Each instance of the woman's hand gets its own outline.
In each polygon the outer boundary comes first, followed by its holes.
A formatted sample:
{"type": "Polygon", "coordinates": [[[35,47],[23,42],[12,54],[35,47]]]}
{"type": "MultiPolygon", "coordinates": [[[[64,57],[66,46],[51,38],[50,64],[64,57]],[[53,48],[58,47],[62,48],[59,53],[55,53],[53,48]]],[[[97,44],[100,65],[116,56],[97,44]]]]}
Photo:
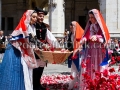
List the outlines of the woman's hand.
{"type": "Polygon", "coordinates": [[[93,41],[97,41],[97,37],[98,36],[94,35],[90,37],[90,40],[93,41]]]}
{"type": "Polygon", "coordinates": [[[40,49],[37,47],[32,50],[36,51],[39,51],[40,49]]]}
{"type": "Polygon", "coordinates": [[[87,40],[85,37],[80,40],[80,44],[84,44],[87,40]]]}
{"type": "Polygon", "coordinates": [[[70,52],[68,49],[64,51],[69,52],[70,52]]]}
{"type": "Polygon", "coordinates": [[[79,51],[79,47],[77,50],[76,48],[73,52],[73,58],[79,51]]]}

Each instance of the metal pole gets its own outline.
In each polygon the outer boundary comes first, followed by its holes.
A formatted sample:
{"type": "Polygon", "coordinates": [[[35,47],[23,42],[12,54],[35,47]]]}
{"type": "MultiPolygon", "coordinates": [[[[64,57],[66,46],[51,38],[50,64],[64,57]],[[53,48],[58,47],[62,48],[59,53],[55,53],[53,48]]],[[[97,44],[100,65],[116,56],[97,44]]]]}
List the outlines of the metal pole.
{"type": "Polygon", "coordinates": [[[52,15],[52,0],[49,0],[49,20],[50,30],[52,30],[51,25],[52,27],[52,20],[51,22],[52,17],[51,13],[52,15]]]}

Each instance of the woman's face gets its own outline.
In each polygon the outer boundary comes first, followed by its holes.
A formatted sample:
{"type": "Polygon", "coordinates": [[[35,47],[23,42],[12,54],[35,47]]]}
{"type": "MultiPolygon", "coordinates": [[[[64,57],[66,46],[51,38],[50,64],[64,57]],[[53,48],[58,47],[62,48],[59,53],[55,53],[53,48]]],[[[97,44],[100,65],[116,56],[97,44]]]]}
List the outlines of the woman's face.
{"type": "Polygon", "coordinates": [[[96,21],[96,20],[93,14],[89,14],[89,20],[93,25],[96,21]]]}
{"type": "Polygon", "coordinates": [[[37,20],[37,13],[33,13],[31,16],[31,19],[30,24],[35,24],[37,20]]]}

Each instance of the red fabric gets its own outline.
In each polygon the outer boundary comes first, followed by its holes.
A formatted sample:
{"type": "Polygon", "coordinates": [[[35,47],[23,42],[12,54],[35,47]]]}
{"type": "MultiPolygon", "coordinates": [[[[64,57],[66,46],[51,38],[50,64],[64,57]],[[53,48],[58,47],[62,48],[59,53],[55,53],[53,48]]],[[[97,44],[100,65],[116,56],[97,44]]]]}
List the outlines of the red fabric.
{"type": "MultiPolygon", "coordinates": [[[[98,10],[101,21],[102,24],[104,29],[103,30],[105,33],[106,41],[107,43],[109,39],[110,41],[110,35],[108,29],[104,20],[100,12],[98,10]]],[[[99,21],[99,23],[100,23],[100,22],[99,21]]]]}
{"type": "MultiPolygon", "coordinates": [[[[110,39],[110,35],[108,29],[104,20],[100,12],[96,9],[92,9],[91,11],[92,11],[97,21],[99,26],[100,26],[101,31],[100,33],[100,29],[98,33],[98,34],[103,35],[104,39],[105,37],[105,41],[107,44],[110,39]]],[[[88,22],[85,29],[85,34],[86,34],[90,31],[87,31],[90,26],[89,20],[88,22]]],[[[83,36],[87,36],[89,35],[85,35],[83,36]]],[[[87,38],[88,40],[88,37],[87,38]]]]}
{"type": "Polygon", "coordinates": [[[89,27],[84,36],[88,41],[89,39],[90,33],[90,29],[89,27]]]}
{"type": "Polygon", "coordinates": [[[82,38],[84,31],[80,25],[76,22],[76,26],[75,24],[76,28],[75,29],[75,33],[74,46],[74,50],[78,48],[79,47],[80,39],[82,38]]]}
{"type": "Polygon", "coordinates": [[[94,14],[94,16],[95,16],[98,23],[101,29],[105,39],[105,41],[107,44],[110,39],[110,35],[107,27],[102,15],[97,9],[93,9],[91,10],[94,14]],[[99,19],[100,19],[100,20],[99,21],[99,19]],[[102,29],[102,27],[103,27],[103,28],[102,29]]]}
{"type": "Polygon", "coordinates": [[[26,11],[23,15],[23,16],[20,21],[18,25],[15,29],[15,30],[19,30],[19,28],[22,28],[22,31],[26,31],[27,29],[27,28],[24,22],[25,22],[26,18],[26,11]]]}
{"type": "Polygon", "coordinates": [[[28,35],[28,30],[27,32],[28,28],[27,28],[30,22],[31,15],[33,12],[33,10],[27,10],[23,15],[18,25],[15,29],[11,35],[19,38],[15,39],[17,40],[12,39],[15,41],[12,41],[12,45],[22,52],[23,53],[21,53],[26,63],[27,63],[28,67],[32,68],[36,68],[37,66],[37,65],[34,54],[33,50],[30,45],[29,42],[30,41],[26,38],[28,35]],[[20,34],[21,36],[21,33],[23,37],[19,37],[20,34]]]}
{"type": "Polygon", "coordinates": [[[81,37],[82,38],[84,31],[80,25],[76,22],[76,41],[80,41],[81,37]]]}

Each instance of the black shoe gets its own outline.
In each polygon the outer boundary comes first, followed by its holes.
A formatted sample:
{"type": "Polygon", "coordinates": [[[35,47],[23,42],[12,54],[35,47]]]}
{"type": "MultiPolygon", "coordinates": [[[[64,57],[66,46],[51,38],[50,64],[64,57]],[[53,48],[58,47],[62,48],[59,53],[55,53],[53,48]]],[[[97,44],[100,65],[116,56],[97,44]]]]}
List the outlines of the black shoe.
{"type": "Polygon", "coordinates": [[[41,90],[39,87],[37,88],[32,89],[34,90],[41,90]]]}
{"type": "Polygon", "coordinates": [[[46,88],[41,85],[40,85],[39,89],[42,90],[46,90],[46,88]]]}

